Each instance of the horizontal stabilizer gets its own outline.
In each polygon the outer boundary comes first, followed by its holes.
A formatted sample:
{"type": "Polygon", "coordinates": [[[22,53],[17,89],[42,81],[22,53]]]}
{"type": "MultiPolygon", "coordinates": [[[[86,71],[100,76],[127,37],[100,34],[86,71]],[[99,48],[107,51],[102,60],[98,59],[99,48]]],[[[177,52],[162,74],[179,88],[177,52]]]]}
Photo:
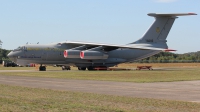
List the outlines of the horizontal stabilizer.
{"type": "Polygon", "coordinates": [[[162,16],[160,17],[170,17],[183,16],[196,15],[198,14],[194,13],[172,13],[166,14],[168,13],[164,14],[154,13],[150,13],[147,15],[151,16],[156,17],[162,16]]]}

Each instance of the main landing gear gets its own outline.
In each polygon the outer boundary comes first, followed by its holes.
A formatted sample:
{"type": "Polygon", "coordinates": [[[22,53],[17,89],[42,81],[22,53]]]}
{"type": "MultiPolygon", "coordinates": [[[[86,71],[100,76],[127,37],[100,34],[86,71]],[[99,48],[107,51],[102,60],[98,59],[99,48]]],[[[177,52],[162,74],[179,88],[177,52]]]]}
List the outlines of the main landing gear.
{"type": "Polygon", "coordinates": [[[108,70],[108,67],[106,66],[90,66],[86,68],[90,71],[99,70],[108,70]]]}
{"type": "Polygon", "coordinates": [[[91,66],[90,66],[86,68],[90,71],[95,70],[95,67],[91,66]]]}
{"type": "Polygon", "coordinates": [[[90,66],[86,67],[78,67],[78,71],[79,70],[85,71],[87,67],[88,72],[89,71],[100,70],[105,70],[109,69],[105,66],[90,66]]]}
{"type": "Polygon", "coordinates": [[[78,67],[78,71],[79,70],[85,71],[86,69],[86,67],[78,67]]]}
{"type": "Polygon", "coordinates": [[[71,67],[69,66],[62,66],[62,70],[71,70],[71,67]]]}
{"type": "Polygon", "coordinates": [[[42,63],[39,68],[39,71],[46,71],[46,66],[42,66],[42,63]]]}

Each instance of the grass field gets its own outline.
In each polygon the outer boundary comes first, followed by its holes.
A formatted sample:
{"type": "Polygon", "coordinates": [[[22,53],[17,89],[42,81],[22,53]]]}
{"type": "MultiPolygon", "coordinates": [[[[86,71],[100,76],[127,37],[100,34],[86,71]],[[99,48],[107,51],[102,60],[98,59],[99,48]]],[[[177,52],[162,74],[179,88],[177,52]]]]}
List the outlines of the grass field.
{"type": "MultiPolygon", "coordinates": [[[[169,67],[175,68],[173,67],[185,68],[183,67],[189,68],[200,67],[200,63],[123,63],[125,64],[120,64],[116,66],[124,68],[136,69],[137,66],[144,66],[142,65],[148,66],[152,66],[153,68],[157,67],[155,68],[160,67],[166,67],[171,68],[169,67]]],[[[27,67],[3,67],[1,64],[0,69],[1,70],[35,70],[39,68],[27,67]]],[[[54,67],[48,66],[47,71],[48,69],[53,70],[61,70],[61,67],[54,67]]],[[[77,67],[72,67],[73,70],[77,70],[77,67]]]]}
{"type": "Polygon", "coordinates": [[[141,66],[145,65],[145,66],[160,67],[169,67],[167,68],[171,67],[173,68],[174,67],[184,67],[188,68],[195,67],[200,67],[200,63],[127,63],[123,64],[120,64],[117,66],[122,67],[133,68],[131,67],[135,68],[137,66],[141,66]]]}
{"type": "MultiPolygon", "coordinates": [[[[99,112],[103,111],[108,112],[122,112],[126,111],[139,112],[175,112],[198,112],[200,109],[200,103],[186,102],[179,101],[163,100],[143,98],[138,98],[117,96],[96,94],[88,93],[75,92],[65,91],[60,91],[44,89],[21,87],[17,86],[1,85],[0,83],[0,111],[20,112],[35,111],[43,112],[70,111],[95,111],[99,112]]],[[[186,63],[182,64],[177,64],[122,64],[117,66],[119,67],[135,69],[137,65],[138,66],[143,65],[149,65],[156,69],[152,71],[146,70],[136,71],[138,70],[126,71],[81,71],[75,70],[78,68],[72,68],[72,71],[62,71],[60,67],[47,67],[47,71],[43,72],[38,71],[32,67],[0,67],[0,75],[30,76],[37,77],[44,77],[57,78],[72,79],[95,80],[117,81],[130,82],[136,82],[140,83],[147,82],[149,83],[154,82],[179,81],[194,80],[200,80],[200,63],[186,63]],[[20,70],[24,70],[23,72],[20,70]]]]}
{"type": "MultiPolygon", "coordinates": [[[[73,79],[94,80],[118,81],[129,82],[136,82],[140,83],[147,82],[162,82],[179,81],[200,80],[200,63],[180,63],[170,64],[166,63],[168,64],[144,64],[147,65],[151,65],[154,67],[152,68],[157,68],[152,71],[146,70],[141,70],[139,71],[135,70],[129,71],[81,71],[75,70],[78,68],[71,68],[74,70],[68,71],[62,71],[60,67],[47,67],[47,71],[44,72],[38,71],[33,67],[11,67],[13,68],[2,67],[0,68],[1,70],[0,75],[11,75],[24,76],[45,77],[58,78],[73,79]],[[3,70],[9,70],[13,71],[11,70],[30,70],[32,71],[23,72],[25,71],[4,72],[3,70]]],[[[119,67],[134,68],[138,65],[144,65],[142,64],[121,64],[123,65],[119,65],[119,67]]]]}
{"type": "Polygon", "coordinates": [[[0,111],[11,112],[25,112],[29,111],[50,112],[75,111],[79,112],[82,111],[90,111],[103,112],[101,111],[110,112],[122,112],[126,111],[139,112],[175,112],[198,112],[200,109],[200,103],[185,102],[179,101],[161,100],[155,99],[139,98],[125,97],[117,96],[105,95],[86,93],[75,92],[59,91],[43,89],[30,88],[24,87],[12,86],[4,85],[0,85],[1,90],[0,93],[0,111]]]}

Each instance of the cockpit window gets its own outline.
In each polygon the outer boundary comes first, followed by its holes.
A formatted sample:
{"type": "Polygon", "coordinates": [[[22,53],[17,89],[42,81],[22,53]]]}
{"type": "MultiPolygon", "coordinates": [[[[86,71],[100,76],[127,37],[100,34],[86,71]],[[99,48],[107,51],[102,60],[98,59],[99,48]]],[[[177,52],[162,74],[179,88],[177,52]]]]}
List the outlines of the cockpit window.
{"type": "Polygon", "coordinates": [[[18,48],[14,49],[14,51],[18,51],[26,49],[24,48],[26,47],[19,46],[18,48]]]}
{"type": "Polygon", "coordinates": [[[15,50],[22,50],[22,47],[20,46],[15,50]]]}

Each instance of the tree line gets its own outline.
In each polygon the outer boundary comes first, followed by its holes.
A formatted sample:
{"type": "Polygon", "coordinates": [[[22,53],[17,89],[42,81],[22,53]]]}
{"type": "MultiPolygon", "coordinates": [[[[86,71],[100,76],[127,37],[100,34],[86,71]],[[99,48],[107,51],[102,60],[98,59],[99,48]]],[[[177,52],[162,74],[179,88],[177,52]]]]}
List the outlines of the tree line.
{"type": "Polygon", "coordinates": [[[7,56],[7,54],[12,50],[0,49],[0,63],[2,63],[2,61],[7,60],[9,60],[7,56]]]}
{"type": "Polygon", "coordinates": [[[189,63],[200,62],[200,51],[196,52],[194,52],[181,54],[177,54],[169,52],[162,52],[153,56],[140,60],[136,61],[142,63],[189,63]]]}

